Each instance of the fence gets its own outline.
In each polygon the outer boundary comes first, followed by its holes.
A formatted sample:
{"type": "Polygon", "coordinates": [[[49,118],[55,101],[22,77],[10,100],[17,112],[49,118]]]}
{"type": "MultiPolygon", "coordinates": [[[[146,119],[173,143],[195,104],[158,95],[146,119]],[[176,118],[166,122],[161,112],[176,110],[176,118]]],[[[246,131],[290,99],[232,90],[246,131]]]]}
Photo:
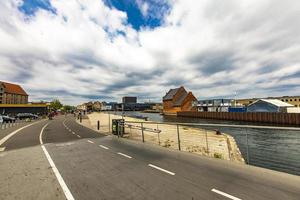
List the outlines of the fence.
{"type": "Polygon", "coordinates": [[[255,112],[248,112],[244,113],[240,112],[203,112],[187,111],[177,112],[177,116],[184,117],[192,117],[210,119],[230,120],[239,121],[259,122],[264,123],[280,124],[293,125],[300,125],[300,113],[271,113],[261,112],[263,113],[255,112]]]}
{"type": "Polygon", "coordinates": [[[0,123],[0,131],[3,130],[5,130],[12,127],[18,126],[26,122],[26,120],[21,120],[17,119],[11,122],[4,122],[0,123]]]}
{"type": "MultiPolygon", "coordinates": [[[[286,127],[262,126],[225,124],[181,123],[151,122],[124,117],[125,121],[124,125],[124,138],[141,141],[141,142],[150,143],[164,147],[198,154],[211,157],[220,158],[237,162],[244,162],[248,164],[285,172],[293,174],[300,175],[300,128],[286,127]],[[218,134],[219,130],[222,134],[218,134]]],[[[122,116],[116,115],[109,113],[101,113],[93,116],[89,116],[89,120],[93,129],[97,130],[99,120],[99,131],[102,133],[111,134],[112,130],[112,119],[122,119],[122,116]]],[[[83,119],[82,123],[86,123],[83,119]]]]}

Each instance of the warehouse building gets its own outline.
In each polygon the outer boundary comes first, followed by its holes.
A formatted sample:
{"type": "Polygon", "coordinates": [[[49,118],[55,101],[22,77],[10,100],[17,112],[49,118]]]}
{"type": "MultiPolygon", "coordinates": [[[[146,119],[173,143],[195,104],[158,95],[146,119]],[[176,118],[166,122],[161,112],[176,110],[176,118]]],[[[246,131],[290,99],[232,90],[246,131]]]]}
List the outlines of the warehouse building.
{"type": "Polygon", "coordinates": [[[295,113],[300,112],[300,108],[296,108],[295,106],[285,102],[283,102],[277,99],[259,99],[252,103],[247,106],[247,112],[276,112],[291,113],[295,113]]]}

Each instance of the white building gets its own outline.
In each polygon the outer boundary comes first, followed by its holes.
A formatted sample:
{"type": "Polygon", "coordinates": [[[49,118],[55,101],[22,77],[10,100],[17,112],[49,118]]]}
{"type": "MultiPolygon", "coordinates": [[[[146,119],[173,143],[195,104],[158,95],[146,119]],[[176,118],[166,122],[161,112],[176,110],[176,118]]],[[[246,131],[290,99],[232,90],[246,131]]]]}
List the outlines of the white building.
{"type": "Polygon", "coordinates": [[[275,112],[294,113],[300,113],[300,108],[295,107],[295,106],[285,102],[275,99],[259,99],[252,103],[247,106],[247,112],[275,112]]]}

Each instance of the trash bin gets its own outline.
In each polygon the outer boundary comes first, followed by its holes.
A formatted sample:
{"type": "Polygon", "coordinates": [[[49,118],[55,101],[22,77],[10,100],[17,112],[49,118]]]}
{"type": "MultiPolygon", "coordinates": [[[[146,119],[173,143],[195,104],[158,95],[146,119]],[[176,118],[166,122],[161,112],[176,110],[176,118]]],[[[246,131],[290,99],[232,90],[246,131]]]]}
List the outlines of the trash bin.
{"type": "Polygon", "coordinates": [[[118,135],[123,136],[124,132],[124,119],[112,119],[112,134],[116,135],[120,134],[118,135]]]}

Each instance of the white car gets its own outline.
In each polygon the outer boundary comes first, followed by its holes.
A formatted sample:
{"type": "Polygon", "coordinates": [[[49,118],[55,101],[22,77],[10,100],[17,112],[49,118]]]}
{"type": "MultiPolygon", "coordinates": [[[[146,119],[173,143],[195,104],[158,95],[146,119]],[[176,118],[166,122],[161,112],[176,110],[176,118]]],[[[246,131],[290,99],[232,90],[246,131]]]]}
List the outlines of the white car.
{"type": "Polygon", "coordinates": [[[0,123],[3,123],[3,118],[0,114],[0,123]]]}

